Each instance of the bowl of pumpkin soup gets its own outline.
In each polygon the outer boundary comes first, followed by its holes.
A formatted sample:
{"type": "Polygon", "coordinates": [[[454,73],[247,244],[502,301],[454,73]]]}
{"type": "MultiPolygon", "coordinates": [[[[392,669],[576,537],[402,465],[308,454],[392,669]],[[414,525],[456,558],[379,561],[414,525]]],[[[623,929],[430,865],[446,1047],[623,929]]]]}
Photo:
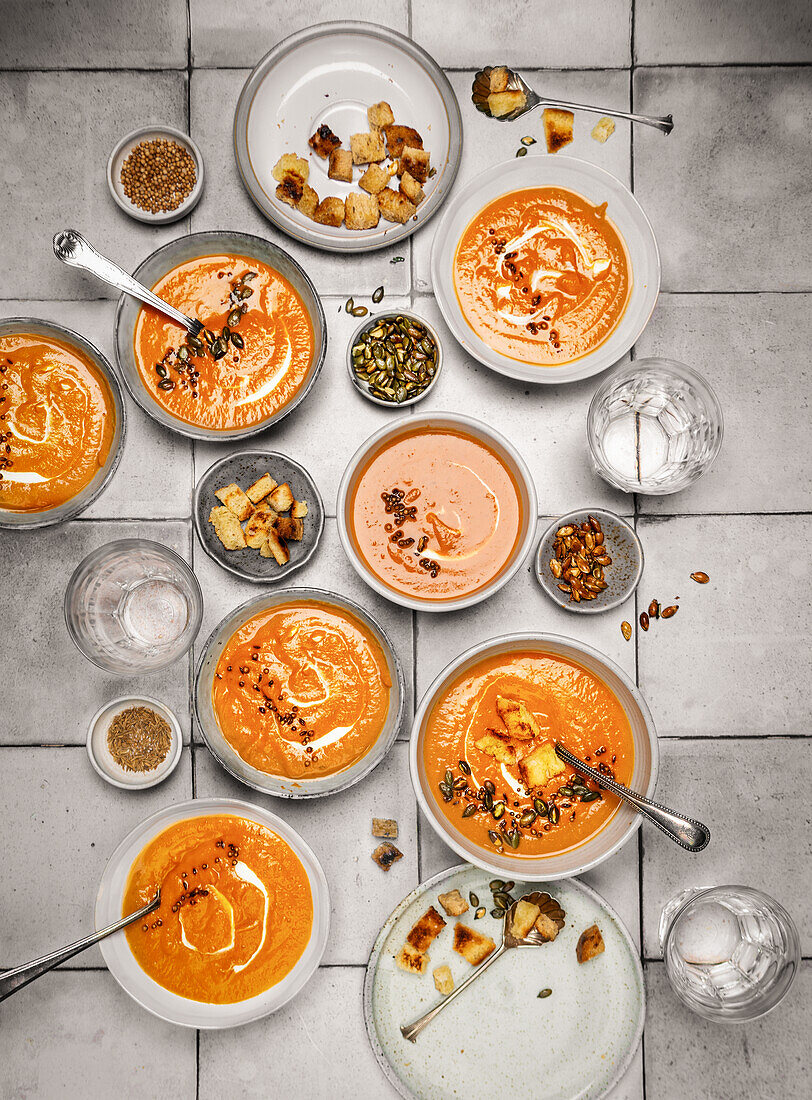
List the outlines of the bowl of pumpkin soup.
{"type": "Polygon", "coordinates": [[[304,270],[281,248],[262,238],[230,231],[212,231],[180,237],[154,252],[134,272],[135,278],[172,305],[202,322],[204,329],[196,338],[163,314],[125,294],[118,302],[115,329],[116,355],[124,381],[136,401],[157,423],[192,438],[209,441],[228,441],[246,438],[275,424],[300,404],[312,387],[325,357],[327,337],[325,318],[318,294],[304,270]]]}
{"type": "Polygon", "coordinates": [[[108,485],[120,461],[125,436],[126,415],[122,388],[108,361],[90,342],[76,332],[50,322],[33,318],[9,318],[0,322],[0,528],[34,528],[62,522],[87,508],[108,485]]]}
{"type": "Polygon", "coordinates": [[[658,767],[658,748],[655,728],[645,701],[629,678],[610,660],[582,642],[551,634],[517,633],[480,643],[451,662],[432,683],[418,708],[412,728],[410,747],[411,778],[419,803],[439,837],[467,861],[507,878],[553,879],[577,875],[601,863],[621,847],[639,827],[640,817],[627,804],[565,766],[554,750],[556,739],[594,768],[650,798],[654,792],[658,767]]]}
{"type": "Polygon", "coordinates": [[[338,489],[337,518],[340,539],[351,565],[367,584],[387,599],[415,610],[448,611],[475,605],[502,587],[521,566],[531,546],[535,531],[537,500],[531,473],[513,445],[492,427],[464,415],[440,412],[400,418],[368,438],[351,459],[338,489]]]}
{"type": "Polygon", "coordinates": [[[145,904],[161,889],[161,906],[142,921],[100,943],[106,965],[125,991],[151,1013],[173,1023],[196,1028],[224,1028],[247,1023],[278,1010],[302,989],[320,963],[329,933],[330,902],[326,877],[314,852],[286,822],[260,807],[237,800],[210,798],[179,803],[157,812],[132,830],[111,856],[101,880],[95,908],[96,927],[104,927],[145,904]]]}
{"type": "Polygon", "coordinates": [[[554,385],[593,376],[619,360],[639,337],[656,304],[660,280],[660,259],[651,224],[634,196],[618,179],[597,166],[567,156],[531,155],[492,167],[475,178],[448,204],[433,241],[431,259],[432,283],[443,317],[465,350],[491,369],[526,382],[554,385]]]}
{"type": "Polygon", "coordinates": [[[368,612],[344,596],[316,588],[290,588],[252,599],[228,614],[211,634],[198,665],[195,689],[195,715],[208,747],[225,769],[248,786],[279,797],[310,799],[346,789],[367,775],[388,754],[402,721],[405,687],[401,665],[384,630],[368,612]]]}

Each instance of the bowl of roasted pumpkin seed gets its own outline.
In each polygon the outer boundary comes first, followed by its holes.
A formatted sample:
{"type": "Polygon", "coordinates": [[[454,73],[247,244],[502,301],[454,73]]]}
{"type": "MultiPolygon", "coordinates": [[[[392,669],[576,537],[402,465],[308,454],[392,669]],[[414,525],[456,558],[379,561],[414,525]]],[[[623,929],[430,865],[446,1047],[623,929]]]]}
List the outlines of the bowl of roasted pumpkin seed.
{"type": "Polygon", "coordinates": [[[382,312],[364,319],[352,336],[347,350],[347,365],[350,377],[357,390],[370,401],[380,406],[400,408],[414,404],[426,396],[436,383],[442,368],[442,347],[436,331],[421,316],[406,310],[382,312]]]}

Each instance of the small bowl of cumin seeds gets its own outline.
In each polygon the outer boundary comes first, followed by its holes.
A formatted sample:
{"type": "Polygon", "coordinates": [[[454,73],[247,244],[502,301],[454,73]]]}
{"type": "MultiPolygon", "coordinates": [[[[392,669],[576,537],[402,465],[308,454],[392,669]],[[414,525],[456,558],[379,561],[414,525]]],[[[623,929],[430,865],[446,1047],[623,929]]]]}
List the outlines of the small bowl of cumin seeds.
{"type": "Polygon", "coordinates": [[[200,200],[204,178],[203,158],[198,147],[188,135],[172,127],[155,125],[140,128],[125,136],[112,151],[107,164],[107,179],[111,195],[119,207],[136,220],[153,224],[167,224],[186,216],[200,200]]]}
{"type": "Polygon", "coordinates": [[[146,697],[124,697],[104,705],[91,719],[87,741],[87,749],[90,762],[99,775],[112,785],[124,789],[142,789],[155,786],[169,776],[180,760],[182,745],[181,730],[177,719],[170,709],[156,700],[146,697]]]}

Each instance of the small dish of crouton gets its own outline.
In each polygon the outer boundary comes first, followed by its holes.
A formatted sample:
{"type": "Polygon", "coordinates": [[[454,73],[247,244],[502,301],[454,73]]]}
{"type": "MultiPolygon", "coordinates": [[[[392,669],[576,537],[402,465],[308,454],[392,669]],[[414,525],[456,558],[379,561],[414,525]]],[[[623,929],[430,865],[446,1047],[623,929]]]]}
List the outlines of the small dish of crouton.
{"type": "Polygon", "coordinates": [[[227,457],[208,469],[196,486],[193,503],[193,516],[198,538],[209,556],[236,575],[256,583],[273,583],[285,579],[311,557],[317,546],[324,526],[324,508],[318,489],[306,470],[287,456],[275,452],[245,451],[227,457]]]}

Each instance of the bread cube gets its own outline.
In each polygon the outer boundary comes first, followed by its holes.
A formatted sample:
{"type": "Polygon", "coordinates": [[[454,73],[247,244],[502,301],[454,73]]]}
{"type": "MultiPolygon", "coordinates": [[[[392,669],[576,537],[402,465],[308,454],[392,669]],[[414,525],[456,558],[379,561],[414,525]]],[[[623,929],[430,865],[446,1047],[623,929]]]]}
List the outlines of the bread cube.
{"type": "Polygon", "coordinates": [[[511,114],[515,111],[522,109],[526,103],[526,95],[522,89],[511,89],[489,94],[487,101],[492,118],[500,118],[511,114]]]}
{"type": "Polygon", "coordinates": [[[303,536],[303,522],[301,519],[285,516],[281,516],[276,519],[275,526],[277,533],[280,538],[291,541],[301,541],[303,536]]]}
{"type": "Polygon", "coordinates": [[[272,491],[277,487],[277,483],[267,472],[246,490],[246,495],[253,504],[258,504],[272,491]]]}
{"type": "Polygon", "coordinates": [[[540,907],[532,902],[523,899],[518,902],[514,911],[511,928],[511,932],[514,937],[522,939],[526,936],[533,927],[541,912],[540,907]]]}
{"type": "Polygon", "coordinates": [[[402,177],[407,172],[417,181],[422,184],[426,182],[430,168],[430,155],[428,151],[405,145],[398,167],[398,175],[402,177]]]}
{"type": "Polygon", "coordinates": [[[351,193],[345,199],[345,223],[348,229],[359,230],[374,228],[378,225],[380,217],[379,205],[375,195],[360,193],[351,193]]]}
{"type": "Polygon", "coordinates": [[[545,942],[551,942],[555,940],[559,932],[559,926],[553,919],[546,914],[540,912],[535,923],[535,929],[545,942]]]}
{"type": "Polygon", "coordinates": [[[418,206],[425,198],[425,194],[420,185],[411,175],[407,170],[403,174],[400,180],[400,191],[412,202],[418,206]]]}
{"type": "Polygon", "coordinates": [[[454,942],[454,950],[461,955],[472,965],[478,965],[495,950],[496,944],[491,938],[472,929],[458,922],[455,927],[454,942]]]}
{"type": "Polygon", "coordinates": [[[324,199],[320,202],[313,215],[313,220],[317,223],[334,227],[338,227],[342,225],[344,218],[345,207],[344,202],[341,198],[331,196],[324,199]]]}
{"type": "Polygon", "coordinates": [[[240,522],[234,514],[226,506],[219,506],[212,509],[208,518],[210,523],[214,526],[216,535],[226,550],[232,551],[246,548],[246,540],[240,522]]]}
{"type": "Polygon", "coordinates": [[[317,155],[323,159],[327,159],[334,149],[338,148],[341,144],[341,140],[336,136],[326,124],[322,124],[307,142],[317,155]]]}
{"type": "Polygon", "coordinates": [[[412,127],[394,124],[385,127],[383,131],[385,136],[388,154],[393,160],[398,159],[406,146],[422,149],[423,143],[420,134],[412,127]]]}
{"type": "Polygon", "coordinates": [[[489,89],[490,93],[499,93],[505,91],[508,87],[510,76],[510,70],[505,66],[496,66],[491,69],[489,80],[489,89]]]}
{"type": "Polygon", "coordinates": [[[493,730],[488,730],[484,736],[475,742],[475,746],[484,753],[494,758],[500,763],[508,765],[515,765],[518,761],[518,756],[507,735],[501,731],[493,730]]]}
{"type": "Polygon", "coordinates": [[[260,548],[260,556],[267,558],[273,557],[279,566],[286,565],[289,560],[290,555],[284,540],[281,540],[272,526],[267,528],[266,533],[266,539],[260,548]]]}
{"type": "Polygon", "coordinates": [[[403,224],[416,213],[417,208],[405,196],[387,187],[378,193],[377,199],[381,215],[388,221],[403,224]]]}
{"type": "Polygon", "coordinates": [[[407,972],[412,974],[421,975],[425,973],[429,961],[429,956],[422,954],[409,944],[405,943],[401,949],[395,960],[398,967],[407,972]]]}
{"type": "Polygon", "coordinates": [[[309,174],[309,165],[306,160],[291,153],[285,153],[278,160],[272,171],[273,178],[279,183],[283,182],[286,176],[293,175],[300,177],[303,183],[307,182],[309,174]]]}
{"type": "Polygon", "coordinates": [[[277,198],[281,201],[294,208],[297,208],[303,197],[305,184],[300,177],[294,174],[290,174],[285,177],[283,181],[277,185],[275,192],[277,198]]]}
{"type": "Polygon", "coordinates": [[[319,197],[316,191],[306,183],[303,187],[302,196],[298,203],[296,208],[304,215],[312,219],[319,204],[319,197]]]}
{"type": "Polygon", "coordinates": [[[458,889],[438,895],[438,900],[448,915],[458,916],[469,910],[468,902],[462,896],[458,889]]]}
{"type": "Polygon", "coordinates": [[[496,709],[510,736],[518,740],[526,740],[541,736],[541,731],[537,721],[523,702],[498,695],[496,702],[496,709]]]}
{"type": "Polygon", "coordinates": [[[555,153],[573,140],[573,127],[574,117],[573,112],[556,108],[546,108],[543,113],[543,123],[548,153],[555,153]]]}
{"type": "Polygon", "coordinates": [[[214,494],[240,521],[246,520],[253,513],[253,506],[250,500],[240,487],[235,482],[216,490],[214,494]]]}
{"type": "Polygon", "coordinates": [[[364,173],[359,180],[359,186],[372,195],[378,194],[381,190],[387,186],[390,177],[388,172],[377,164],[371,164],[364,173]]]}
{"type": "Polygon", "coordinates": [[[576,954],[579,965],[591,959],[604,952],[605,948],[605,944],[601,933],[597,925],[593,924],[582,933],[576,946],[576,954]]]}
{"type": "Polygon", "coordinates": [[[419,952],[424,953],[446,925],[445,921],[432,905],[415,924],[406,937],[406,942],[419,952]]]}
{"type": "Polygon", "coordinates": [[[384,160],[386,153],[383,139],[379,131],[371,131],[373,132],[355,134],[351,135],[350,142],[353,164],[363,164],[376,163],[384,160]]]}
{"type": "Polygon", "coordinates": [[[522,781],[527,790],[542,787],[557,775],[564,773],[566,769],[563,763],[556,754],[555,749],[551,742],[545,742],[536,747],[532,753],[519,762],[519,770],[522,781]]]}
{"type": "Polygon", "coordinates": [[[276,512],[287,512],[292,506],[294,499],[289,484],[286,482],[276,486],[268,498],[268,503],[276,512]]]}
{"type": "Polygon", "coordinates": [[[244,530],[245,539],[248,546],[254,549],[261,549],[267,538],[268,531],[276,518],[276,513],[264,503],[258,506],[246,524],[244,530]]]}
{"type": "Polygon", "coordinates": [[[349,150],[339,149],[335,149],[329,156],[328,178],[346,182],[352,182],[353,162],[352,154],[349,150]]]}
{"type": "Polygon", "coordinates": [[[448,965],[443,965],[433,970],[433,976],[436,989],[442,994],[447,995],[453,991],[454,987],[454,983],[450,968],[448,965]]]}
{"type": "Polygon", "coordinates": [[[386,126],[394,123],[394,115],[391,107],[386,101],[382,101],[369,107],[367,112],[369,124],[371,129],[381,129],[386,126]]]}
{"type": "Polygon", "coordinates": [[[608,117],[602,117],[592,130],[591,135],[593,139],[601,143],[605,143],[614,132],[616,127],[614,120],[608,117]]]}

